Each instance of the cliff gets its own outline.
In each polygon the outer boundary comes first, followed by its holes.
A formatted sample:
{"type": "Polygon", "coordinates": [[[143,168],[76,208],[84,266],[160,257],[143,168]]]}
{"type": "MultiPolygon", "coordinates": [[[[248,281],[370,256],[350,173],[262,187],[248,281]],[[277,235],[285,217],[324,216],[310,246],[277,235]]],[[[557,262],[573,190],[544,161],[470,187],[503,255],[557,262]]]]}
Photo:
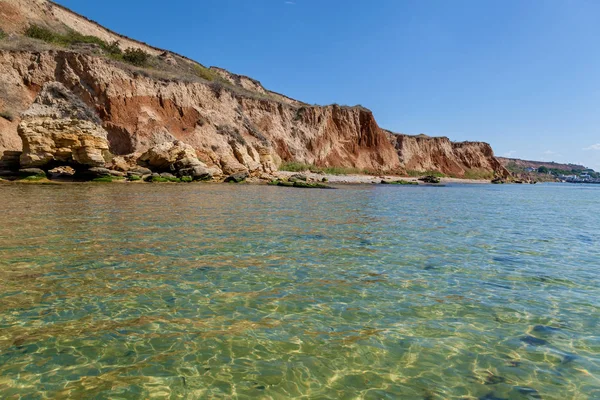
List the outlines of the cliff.
{"type": "Polygon", "coordinates": [[[518,169],[523,169],[532,168],[536,170],[541,167],[545,167],[549,169],[554,169],[558,170],[571,171],[573,170],[578,171],[586,170],[588,168],[582,165],[574,164],[568,163],[570,164],[552,162],[536,161],[524,160],[512,158],[499,157],[497,158],[503,166],[507,167],[515,167],[518,169]]]}
{"type": "Polygon", "coordinates": [[[0,40],[0,150],[22,150],[22,142],[17,133],[22,113],[29,108],[46,83],[57,81],[78,97],[99,115],[102,127],[107,133],[110,152],[115,155],[141,154],[153,146],[179,140],[194,147],[199,159],[218,175],[244,171],[257,175],[271,172],[284,162],[292,161],[321,166],[347,167],[382,172],[437,171],[460,178],[475,173],[484,177],[509,174],[495,159],[489,144],[481,143],[452,143],[446,138],[424,138],[393,134],[380,128],[371,112],[361,107],[327,106],[311,106],[266,89],[256,80],[215,67],[207,68],[185,57],[153,47],[117,34],[64,8],[45,0],[2,0],[0,4],[0,29],[10,35],[0,40]],[[24,37],[24,33],[33,23],[59,33],[79,32],[89,42],[66,45],[24,37]],[[148,65],[133,66],[111,56],[100,44],[116,42],[123,49],[141,49],[149,55],[148,65]]]}

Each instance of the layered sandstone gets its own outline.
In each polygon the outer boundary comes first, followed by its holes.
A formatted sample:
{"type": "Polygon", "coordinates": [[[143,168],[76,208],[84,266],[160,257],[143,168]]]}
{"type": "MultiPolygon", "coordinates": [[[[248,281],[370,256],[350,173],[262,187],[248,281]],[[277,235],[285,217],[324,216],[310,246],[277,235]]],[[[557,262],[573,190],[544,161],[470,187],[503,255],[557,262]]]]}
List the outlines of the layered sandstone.
{"type": "Polygon", "coordinates": [[[22,115],[22,119],[18,127],[18,132],[23,144],[23,151],[20,157],[20,163],[23,168],[40,167],[51,167],[57,165],[70,165],[92,167],[104,166],[109,152],[107,133],[100,125],[101,121],[93,112],[62,85],[54,82],[46,84],[30,108],[22,115]]]}
{"type": "Polygon", "coordinates": [[[425,135],[413,136],[389,133],[389,137],[396,149],[403,168],[408,171],[439,171],[447,175],[459,177],[483,175],[487,173],[501,177],[508,177],[510,174],[506,169],[494,156],[493,150],[489,144],[480,142],[451,142],[447,137],[429,137],[425,135]]]}

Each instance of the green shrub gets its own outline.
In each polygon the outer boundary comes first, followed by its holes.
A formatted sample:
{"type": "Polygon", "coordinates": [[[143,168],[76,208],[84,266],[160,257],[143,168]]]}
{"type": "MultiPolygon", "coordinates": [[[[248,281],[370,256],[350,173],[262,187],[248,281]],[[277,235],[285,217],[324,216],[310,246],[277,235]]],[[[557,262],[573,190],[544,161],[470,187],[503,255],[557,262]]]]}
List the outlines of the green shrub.
{"type": "Polygon", "coordinates": [[[139,181],[143,179],[139,176],[136,175],[132,175],[128,177],[128,180],[131,181],[139,181]]]}
{"type": "Polygon", "coordinates": [[[133,65],[141,67],[146,66],[150,57],[148,53],[140,49],[135,49],[129,48],[125,50],[123,56],[123,60],[133,65]]]}
{"type": "Polygon", "coordinates": [[[361,169],[349,167],[319,167],[314,165],[297,162],[288,162],[282,164],[279,169],[281,171],[296,172],[300,172],[309,171],[313,173],[321,173],[333,175],[367,174],[371,174],[376,175],[376,171],[370,171],[365,169],[361,169]]]}
{"type": "Polygon", "coordinates": [[[173,177],[174,178],[168,178],[160,176],[149,176],[146,180],[147,182],[156,183],[164,183],[171,182],[176,183],[181,182],[181,179],[173,177]]]}
{"type": "Polygon", "coordinates": [[[5,39],[7,36],[5,32],[1,29],[0,30],[0,40],[5,39]]]}
{"type": "Polygon", "coordinates": [[[2,111],[1,113],[0,111],[0,117],[5,119],[11,122],[14,120],[14,116],[10,112],[6,111],[2,111]]]}
{"type": "Polygon", "coordinates": [[[368,171],[368,170],[349,167],[328,167],[320,168],[316,167],[320,170],[318,171],[326,174],[335,175],[341,175],[362,174],[373,174],[372,171],[368,171]]]}
{"type": "Polygon", "coordinates": [[[314,166],[297,162],[288,162],[282,164],[279,169],[281,171],[298,172],[302,172],[312,170],[310,169],[315,167],[314,166]]]}
{"type": "Polygon", "coordinates": [[[408,176],[413,177],[431,176],[440,177],[445,177],[446,175],[438,171],[424,171],[412,170],[408,170],[407,173],[408,176]]]}
{"type": "Polygon", "coordinates": [[[51,43],[57,43],[60,39],[60,35],[58,35],[46,28],[36,25],[30,25],[24,34],[28,37],[45,41],[51,43]]]}
{"type": "Polygon", "coordinates": [[[477,169],[470,169],[465,172],[464,177],[465,179],[484,180],[490,180],[494,178],[494,172],[490,171],[483,170],[477,169]]]}
{"type": "Polygon", "coordinates": [[[180,178],[181,183],[182,182],[187,183],[193,182],[193,178],[190,176],[184,176],[180,178]]]}
{"type": "Polygon", "coordinates": [[[29,26],[25,34],[28,37],[63,46],[68,46],[76,44],[93,44],[97,45],[101,48],[112,58],[125,61],[138,66],[145,66],[150,56],[149,54],[140,49],[127,49],[124,55],[120,47],[120,43],[116,41],[109,43],[95,36],[87,35],[83,35],[70,29],[66,34],[61,34],[41,26],[33,24],[29,26]]]}
{"type": "Polygon", "coordinates": [[[217,73],[211,70],[210,69],[197,64],[195,64],[194,67],[194,73],[199,77],[206,80],[211,82],[214,81],[223,80],[223,78],[217,73]]]}

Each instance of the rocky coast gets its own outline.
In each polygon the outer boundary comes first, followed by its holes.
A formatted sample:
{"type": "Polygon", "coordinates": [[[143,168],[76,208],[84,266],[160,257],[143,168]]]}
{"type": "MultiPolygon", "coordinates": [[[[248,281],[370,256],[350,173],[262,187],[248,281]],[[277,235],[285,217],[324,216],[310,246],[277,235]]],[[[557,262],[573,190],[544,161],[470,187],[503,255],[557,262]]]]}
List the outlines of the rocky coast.
{"type": "Polygon", "coordinates": [[[181,55],[124,37],[50,1],[0,0],[0,32],[0,177],[14,179],[18,177],[35,181],[46,177],[75,180],[172,182],[176,181],[265,182],[285,178],[285,166],[294,163],[307,166],[301,171],[316,182],[357,183],[381,182],[386,177],[418,177],[434,175],[473,180],[508,179],[511,173],[496,159],[490,144],[478,142],[455,143],[444,137],[414,136],[396,133],[380,128],[371,110],[361,106],[311,105],[268,90],[257,80],[216,67],[206,67],[181,55]],[[309,171],[321,171],[326,175],[328,169],[339,169],[338,173],[313,178],[309,171]]]}

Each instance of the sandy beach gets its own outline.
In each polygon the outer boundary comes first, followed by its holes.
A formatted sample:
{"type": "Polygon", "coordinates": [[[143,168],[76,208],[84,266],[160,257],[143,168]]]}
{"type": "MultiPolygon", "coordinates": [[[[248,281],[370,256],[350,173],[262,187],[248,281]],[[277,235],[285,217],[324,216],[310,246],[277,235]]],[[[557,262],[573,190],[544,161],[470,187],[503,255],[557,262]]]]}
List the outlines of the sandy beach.
{"type": "MultiPolygon", "coordinates": [[[[327,183],[338,184],[379,184],[382,180],[391,181],[404,180],[406,181],[419,182],[417,177],[406,177],[391,175],[343,175],[321,174],[309,172],[303,172],[299,174],[304,175],[311,180],[319,182],[326,178],[327,183]]],[[[489,184],[490,180],[480,180],[453,178],[443,177],[445,178],[441,178],[441,184],[453,183],[470,184],[489,184]]],[[[279,179],[285,179],[300,173],[296,172],[278,171],[273,174],[279,179]]]]}

